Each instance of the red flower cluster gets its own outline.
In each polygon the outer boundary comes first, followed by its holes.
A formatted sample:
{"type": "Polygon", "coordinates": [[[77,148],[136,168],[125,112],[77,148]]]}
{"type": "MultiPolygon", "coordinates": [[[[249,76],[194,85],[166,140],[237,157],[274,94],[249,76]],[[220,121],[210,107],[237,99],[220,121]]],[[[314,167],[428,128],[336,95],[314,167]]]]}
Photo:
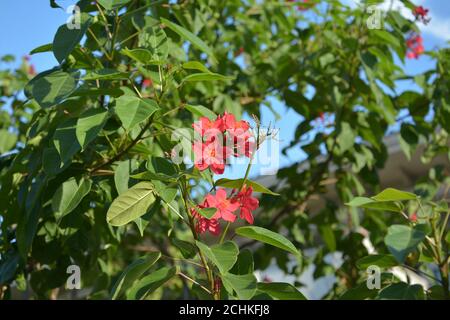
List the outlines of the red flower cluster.
{"type": "Polygon", "coordinates": [[[420,35],[414,34],[413,34],[407,39],[406,44],[408,49],[407,54],[407,58],[411,59],[415,58],[416,59],[424,52],[423,39],[420,35]]]}
{"type": "Polygon", "coordinates": [[[239,56],[246,51],[245,50],[243,47],[240,47],[239,49],[235,51],[234,56],[234,57],[238,57],[239,56]]]}
{"type": "MultiPolygon", "coordinates": [[[[302,5],[298,5],[297,8],[297,10],[304,11],[308,10],[308,7],[306,7],[302,5]]],[[[309,1],[307,0],[301,0],[301,2],[306,3],[309,1]]],[[[289,2],[296,2],[296,0],[286,0],[289,2]]]]}
{"type": "Polygon", "coordinates": [[[228,222],[234,222],[237,217],[234,213],[239,210],[241,219],[245,219],[248,223],[253,224],[254,219],[252,213],[252,212],[258,208],[259,202],[257,198],[252,197],[253,188],[245,185],[238,193],[234,189],[229,197],[228,197],[225,189],[218,189],[215,195],[209,194],[206,196],[202,204],[198,205],[198,209],[209,208],[216,208],[216,212],[212,218],[208,219],[200,214],[196,208],[191,208],[191,214],[196,220],[196,231],[199,233],[203,233],[207,231],[214,235],[220,235],[220,227],[219,220],[222,219],[228,222]]]}
{"type": "Polygon", "coordinates": [[[151,79],[146,78],[146,80],[145,78],[142,82],[142,88],[144,89],[149,87],[152,86],[153,83],[151,79]]]}
{"type": "Polygon", "coordinates": [[[424,23],[424,24],[428,24],[430,21],[432,19],[427,16],[429,11],[430,10],[426,9],[422,6],[417,6],[419,7],[415,7],[413,11],[413,15],[414,15],[416,19],[424,23]]]}
{"type": "Polygon", "coordinates": [[[193,144],[194,155],[195,155],[194,163],[197,168],[202,171],[209,168],[216,174],[222,174],[224,171],[226,160],[232,155],[236,157],[241,156],[251,157],[256,145],[253,140],[253,136],[248,122],[243,120],[237,122],[234,115],[225,112],[222,116],[218,116],[214,121],[202,116],[199,121],[193,123],[194,130],[200,135],[201,139],[197,139],[193,144]]]}

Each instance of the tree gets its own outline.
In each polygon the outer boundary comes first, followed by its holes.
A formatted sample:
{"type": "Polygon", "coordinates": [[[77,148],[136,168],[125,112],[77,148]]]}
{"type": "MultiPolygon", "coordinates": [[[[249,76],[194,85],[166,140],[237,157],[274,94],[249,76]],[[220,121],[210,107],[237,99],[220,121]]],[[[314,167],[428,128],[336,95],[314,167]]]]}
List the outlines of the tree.
{"type": "MultiPolygon", "coordinates": [[[[0,85],[3,100],[1,129],[0,188],[1,243],[0,278],[2,296],[8,297],[12,283],[22,291],[28,284],[37,298],[53,298],[66,283],[68,265],[80,266],[82,287],[91,289],[88,298],[180,298],[187,287],[189,296],[202,299],[251,298],[304,299],[301,289],[286,283],[258,282],[252,271],[267,268],[273,258],[284,272],[298,275],[310,264],[315,264],[315,277],[333,273],[339,278],[327,298],[448,298],[448,209],[446,192],[436,201],[440,185],[449,185],[448,173],[432,167],[429,177],[420,181],[413,193],[389,189],[381,191],[377,174],[389,155],[383,139],[394,123],[400,126],[400,143],[408,156],[425,140],[424,162],[449,152],[447,130],[450,126],[449,76],[450,52],[446,49],[424,53],[417,23],[429,22],[418,13],[414,22],[393,11],[382,13],[382,29],[369,29],[366,22],[369,17],[368,4],[353,9],[337,1],[247,1],[186,1],[176,2],[136,0],[80,1],[72,24],[60,26],[52,43],[38,47],[30,53],[53,52],[60,65],[34,76],[26,60],[20,70],[1,72],[0,85]],[[227,169],[226,162],[237,155],[250,163],[259,146],[273,134],[258,122],[261,104],[269,107],[274,96],[303,117],[295,132],[295,141],[286,149],[301,148],[308,156],[309,170],[297,171],[298,163],[280,170],[277,178],[287,183],[272,191],[245,176],[238,180],[215,179],[227,169]],[[420,274],[427,273],[429,262],[437,264],[440,274],[430,290],[400,282],[391,276],[389,268],[400,265],[420,274]],[[406,75],[400,61],[426,54],[436,60],[436,69],[414,76],[406,75]],[[327,183],[335,179],[339,202],[326,201],[322,211],[309,216],[308,200],[325,191],[327,183]],[[374,265],[384,269],[380,292],[367,289],[365,268],[374,265]],[[336,271],[323,260],[325,254],[343,252],[343,263],[336,271]],[[397,93],[398,80],[413,80],[422,90],[397,93]],[[379,255],[368,257],[360,230],[366,230],[379,255]],[[182,149],[189,154],[194,165],[175,160],[175,154],[182,149]],[[244,112],[255,116],[253,124],[240,120],[244,112]],[[316,248],[314,256],[302,255],[305,248],[316,248]],[[287,261],[297,261],[292,269],[287,261]],[[371,198],[362,195],[379,193],[371,198]]],[[[401,1],[417,14],[417,8],[408,0],[401,1]]]]}

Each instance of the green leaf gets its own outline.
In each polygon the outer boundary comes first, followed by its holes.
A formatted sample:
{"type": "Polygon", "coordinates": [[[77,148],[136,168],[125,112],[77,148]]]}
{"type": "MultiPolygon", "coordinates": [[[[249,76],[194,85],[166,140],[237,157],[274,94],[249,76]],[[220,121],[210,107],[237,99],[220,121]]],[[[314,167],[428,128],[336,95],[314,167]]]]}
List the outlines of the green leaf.
{"type": "Polygon", "coordinates": [[[261,227],[251,226],[247,226],[243,227],[240,227],[235,230],[236,234],[244,237],[262,242],[279,248],[289,252],[295,255],[300,256],[299,252],[296,248],[288,239],[283,236],[279,234],[269,230],[261,227]]]}
{"type": "Polygon", "coordinates": [[[161,252],[152,252],[143,257],[140,258],[132,263],[124,270],[115,283],[111,292],[112,299],[116,299],[120,297],[121,293],[125,291],[145,272],[153,265],[158,261],[161,256],[161,252]]]}
{"type": "Polygon", "coordinates": [[[211,219],[216,213],[217,209],[215,208],[197,208],[196,210],[199,214],[208,219],[211,219]]]}
{"type": "Polygon", "coordinates": [[[140,182],[129,189],[114,200],[111,205],[107,213],[107,222],[114,226],[121,226],[126,224],[143,215],[148,211],[155,201],[154,190],[153,184],[149,182],[140,182]]]}
{"type": "Polygon", "coordinates": [[[359,269],[364,270],[373,265],[377,266],[381,268],[390,268],[398,265],[398,263],[396,259],[392,255],[374,254],[375,255],[370,255],[362,258],[357,261],[356,264],[359,269]]]}
{"type": "Polygon", "coordinates": [[[89,192],[91,188],[92,182],[90,179],[86,179],[82,178],[78,184],[74,177],[71,177],[60,186],[55,193],[52,199],[52,208],[55,212],[55,218],[60,219],[68,214],[74,210],[79,204],[82,200],[89,192]]]}
{"type": "Polygon", "coordinates": [[[32,55],[38,53],[49,52],[53,50],[53,44],[51,43],[47,43],[49,44],[42,45],[36,48],[31,51],[30,50],[30,55],[32,55]]]}
{"type": "Polygon", "coordinates": [[[208,55],[213,61],[217,61],[213,53],[213,51],[205,42],[195,35],[189,31],[182,27],[164,18],[161,18],[161,22],[172,30],[185,40],[189,42],[195,47],[208,55]]]}
{"type": "Polygon", "coordinates": [[[50,70],[39,74],[28,83],[25,89],[27,96],[35,99],[38,104],[43,108],[48,108],[60,103],[67,98],[70,94],[74,92],[77,86],[78,80],[73,75],[63,71],[54,71],[50,70]]]}
{"type": "MultiPolygon", "coordinates": [[[[232,188],[239,189],[244,181],[244,179],[233,179],[221,178],[215,182],[215,186],[219,186],[227,188],[232,188]]],[[[256,182],[247,179],[245,182],[246,185],[252,187],[254,192],[256,192],[273,195],[277,196],[280,194],[273,192],[264,186],[256,182]]]]}
{"type": "Polygon", "coordinates": [[[225,81],[233,79],[233,77],[224,76],[220,74],[214,73],[208,72],[210,73],[196,73],[189,75],[184,78],[183,78],[182,82],[189,82],[208,81],[225,81]]]}
{"type": "Polygon", "coordinates": [[[371,197],[373,200],[378,201],[396,201],[411,200],[415,200],[419,198],[415,194],[403,191],[398,190],[393,188],[387,188],[380,193],[375,196],[371,197]]]}
{"type": "Polygon", "coordinates": [[[113,9],[121,6],[126,4],[131,1],[129,0],[97,0],[98,3],[103,7],[108,10],[112,10],[113,9]]]}
{"type": "Polygon", "coordinates": [[[217,244],[212,246],[208,246],[196,240],[196,245],[200,250],[213,264],[217,266],[221,274],[224,274],[230,270],[233,266],[237,260],[239,250],[237,246],[234,242],[227,241],[222,244],[217,244]]]}
{"type": "Polygon", "coordinates": [[[121,53],[138,62],[144,64],[148,64],[151,62],[152,58],[152,54],[149,50],[141,48],[131,49],[125,48],[120,51],[121,53]]]}
{"type": "Polygon", "coordinates": [[[293,286],[291,284],[285,283],[271,282],[273,283],[257,283],[257,287],[258,290],[267,294],[275,299],[284,300],[307,300],[304,295],[293,286]]]}
{"type": "Polygon", "coordinates": [[[217,116],[214,112],[207,108],[203,106],[199,105],[187,105],[189,104],[185,105],[185,109],[186,109],[193,114],[198,116],[201,117],[206,117],[210,119],[211,120],[213,120],[217,118],[217,116]]]}
{"type": "Polygon", "coordinates": [[[66,23],[60,26],[57,31],[54,38],[52,48],[55,56],[57,60],[60,64],[67,58],[76,46],[81,40],[86,32],[91,22],[91,17],[85,13],[81,14],[80,28],[69,29],[68,24],[66,23]]]}
{"type": "Polygon", "coordinates": [[[0,154],[6,153],[7,152],[11,150],[16,144],[17,140],[17,136],[14,134],[5,129],[0,129],[0,154]]]}
{"type": "Polygon", "coordinates": [[[77,119],[75,118],[71,118],[62,123],[55,131],[53,138],[53,143],[60,156],[61,161],[64,165],[70,162],[74,156],[81,148],[76,135],[77,119]]]}
{"type": "Polygon", "coordinates": [[[0,264],[0,285],[6,284],[7,282],[13,278],[15,274],[18,267],[19,267],[20,257],[19,253],[16,250],[13,254],[9,255],[7,255],[3,254],[1,263],[0,264]]]}
{"type": "Polygon", "coordinates": [[[401,204],[396,202],[378,202],[370,198],[360,197],[355,197],[353,200],[348,203],[345,204],[352,207],[358,207],[375,210],[389,211],[396,212],[401,212],[403,208],[401,204]]]}
{"type": "Polygon", "coordinates": [[[237,296],[240,300],[249,300],[255,295],[257,287],[257,280],[253,274],[240,275],[236,275],[228,273],[221,275],[221,278],[224,286],[227,290],[227,291],[231,293],[235,292],[237,296]]]}
{"type": "Polygon", "coordinates": [[[79,143],[83,151],[87,145],[96,138],[105,124],[109,114],[106,110],[98,108],[91,108],[83,113],[77,120],[76,131],[76,136],[79,143]]]}
{"type": "Polygon", "coordinates": [[[152,100],[148,99],[141,99],[137,97],[133,96],[126,95],[117,99],[116,102],[115,111],[122,123],[125,129],[129,131],[135,126],[140,123],[144,121],[154,114],[159,108],[156,102],[152,100]]]}
{"type": "Polygon", "coordinates": [[[129,79],[129,73],[125,72],[123,72],[113,69],[99,69],[101,70],[89,71],[83,78],[83,80],[87,81],[94,80],[125,80],[129,79]]]}
{"type": "Polygon", "coordinates": [[[171,242],[181,253],[185,259],[192,259],[197,253],[197,251],[195,245],[189,242],[185,241],[175,238],[171,238],[171,242]]]}
{"type": "Polygon", "coordinates": [[[189,61],[185,63],[181,66],[185,69],[192,70],[196,70],[200,71],[204,73],[210,73],[210,70],[206,67],[200,62],[196,61],[189,61]]]}
{"type": "Polygon", "coordinates": [[[129,189],[128,185],[130,176],[129,174],[131,165],[130,160],[120,161],[119,163],[114,171],[114,180],[116,189],[118,194],[120,195],[124,193],[129,189]]]}
{"type": "Polygon", "coordinates": [[[384,299],[405,300],[420,300],[424,299],[424,291],[421,285],[417,284],[411,285],[402,282],[398,283],[392,284],[381,290],[378,296],[379,299],[384,299]]]}
{"type": "Polygon", "coordinates": [[[416,248],[425,238],[426,234],[419,228],[412,228],[408,226],[402,225],[393,225],[388,228],[388,232],[384,240],[385,243],[391,253],[396,259],[398,262],[403,263],[408,255],[409,253],[413,252],[416,248]]]}
{"type": "Polygon", "coordinates": [[[159,173],[148,171],[144,172],[143,172],[132,175],[131,178],[138,180],[149,180],[147,181],[155,180],[167,182],[175,182],[177,181],[177,177],[167,175],[163,173],[159,173]]]}
{"type": "Polygon", "coordinates": [[[243,275],[253,273],[254,271],[254,265],[253,256],[251,251],[247,249],[243,249],[245,250],[240,251],[236,262],[232,269],[229,272],[233,274],[239,275],[243,275]]]}
{"type": "Polygon", "coordinates": [[[142,46],[150,50],[150,61],[163,61],[167,59],[169,48],[166,33],[158,26],[148,27],[144,28],[144,30],[140,32],[139,37],[139,46],[142,46]]]}
{"type": "Polygon", "coordinates": [[[136,284],[132,287],[127,295],[127,300],[135,300],[139,299],[140,300],[145,299],[147,295],[151,293],[169,280],[176,275],[176,267],[165,267],[153,272],[139,280],[136,284]]]}

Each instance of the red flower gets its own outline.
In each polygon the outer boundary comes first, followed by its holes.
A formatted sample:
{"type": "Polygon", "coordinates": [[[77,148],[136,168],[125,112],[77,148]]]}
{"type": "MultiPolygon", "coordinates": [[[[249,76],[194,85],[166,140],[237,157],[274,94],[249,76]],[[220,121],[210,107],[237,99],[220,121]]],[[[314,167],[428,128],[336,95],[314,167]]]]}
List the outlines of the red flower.
{"type": "Polygon", "coordinates": [[[233,213],[241,206],[238,202],[234,202],[227,198],[226,190],[222,189],[218,189],[215,195],[208,194],[206,197],[206,200],[209,206],[209,207],[213,207],[217,209],[217,211],[213,217],[213,219],[219,219],[221,218],[226,221],[233,222],[235,221],[236,217],[233,213]]]}
{"type": "Polygon", "coordinates": [[[259,199],[252,197],[253,190],[252,187],[247,187],[245,184],[242,189],[236,196],[233,201],[239,204],[240,212],[240,218],[245,219],[248,223],[253,224],[254,220],[252,213],[252,211],[256,210],[259,206],[259,199]]]}
{"type": "Polygon", "coordinates": [[[239,56],[243,53],[244,53],[244,49],[245,48],[241,47],[239,49],[235,51],[234,56],[234,57],[238,57],[239,56]]]}
{"type": "Polygon", "coordinates": [[[413,9],[413,14],[417,20],[421,21],[425,24],[427,24],[431,19],[427,17],[429,10],[424,8],[423,6],[418,6],[413,9]]]}
{"type": "MultiPolygon", "coordinates": [[[[217,219],[208,219],[205,217],[199,214],[195,208],[191,208],[191,213],[193,217],[197,220],[196,227],[196,232],[199,233],[203,233],[207,231],[209,231],[211,234],[216,236],[220,234],[220,225],[217,219]]],[[[203,204],[198,206],[200,208],[204,208],[208,207],[208,204],[206,200],[205,200],[203,204]]]]}
{"type": "Polygon", "coordinates": [[[197,132],[203,137],[207,136],[206,137],[208,141],[211,137],[212,137],[216,136],[223,131],[225,131],[221,128],[223,127],[222,120],[219,116],[215,121],[211,121],[209,118],[205,117],[201,117],[200,119],[192,124],[192,126],[196,132],[197,132]]]}
{"type": "Polygon", "coordinates": [[[411,222],[415,222],[413,223],[417,222],[418,216],[417,218],[417,214],[415,211],[410,217],[411,222]]]}
{"type": "MultiPolygon", "coordinates": [[[[306,7],[302,5],[298,5],[297,8],[297,10],[304,11],[308,10],[308,7],[306,7]]],[[[296,0],[286,0],[289,2],[296,2],[296,0]]],[[[303,3],[307,3],[309,1],[307,0],[302,0],[303,3]]]]}
{"type": "Polygon", "coordinates": [[[194,164],[200,170],[204,170],[210,167],[213,172],[217,174],[223,174],[227,158],[232,155],[237,156],[245,155],[250,158],[255,149],[255,144],[253,141],[253,136],[250,130],[250,126],[248,122],[243,120],[237,122],[233,114],[225,112],[222,116],[218,116],[214,121],[206,117],[202,117],[197,121],[192,124],[194,131],[201,135],[201,139],[196,139],[193,146],[195,157],[194,164]],[[224,148],[223,144],[227,144],[224,148]]]}
{"type": "Polygon", "coordinates": [[[407,54],[407,58],[411,59],[414,58],[416,59],[424,52],[423,39],[420,35],[414,34],[413,34],[407,39],[406,44],[408,49],[407,54]]]}
{"type": "Polygon", "coordinates": [[[246,120],[236,121],[234,115],[225,112],[222,118],[223,129],[228,133],[229,140],[233,145],[234,151],[234,156],[240,156],[244,155],[250,158],[255,148],[255,143],[251,139],[253,138],[253,134],[249,131],[250,127],[249,123],[246,120]]]}
{"type": "Polygon", "coordinates": [[[227,147],[222,146],[220,140],[214,138],[211,142],[205,143],[198,141],[193,143],[194,157],[195,157],[194,162],[195,166],[201,171],[205,170],[209,167],[214,173],[219,174],[223,174],[225,166],[226,158],[228,158],[231,153],[231,149],[227,147]]]}
{"type": "Polygon", "coordinates": [[[35,66],[32,64],[31,64],[28,69],[28,74],[32,76],[36,75],[36,73],[35,66]]]}
{"type": "Polygon", "coordinates": [[[142,83],[142,86],[144,89],[148,87],[152,86],[153,83],[151,79],[144,79],[142,83]]]}

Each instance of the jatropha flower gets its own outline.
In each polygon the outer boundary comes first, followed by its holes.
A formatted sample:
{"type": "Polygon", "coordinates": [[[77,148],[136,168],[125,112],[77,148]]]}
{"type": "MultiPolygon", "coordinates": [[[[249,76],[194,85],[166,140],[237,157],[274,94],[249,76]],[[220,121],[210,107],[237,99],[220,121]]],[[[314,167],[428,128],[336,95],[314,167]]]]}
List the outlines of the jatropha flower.
{"type": "Polygon", "coordinates": [[[149,87],[152,86],[153,83],[151,79],[147,78],[145,78],[142,82],[142,88],[144,89],[149,87]]]}
{"type": "Polygon", "coordinates": [[[215,195],[209,194],[206,196],[202,204],[198,205],[198,208],[217,208],[216,212],[212,218],[208,219],[200,214],[196,208],[191,208],[191,213],[194,219],[196,219],[196,231],[199,233],[203,233],[207,231],[214,235],[220,234],[220,227],[219,220],[221,219],[228,222],[235,222],[237,217],[235,213],[239,210],[240,214],[240,218],[246,220],[248,223],[253,224],[254,220],[252,212],[258,208],[259,204],[259,200],[251,196],[253,191],[251,187],[243,186],[242,190],[236,193],[234,189],[228,197],[225,189],[220,188],[216,191],[215,195]]]}
{"type": "Polygon", "coordinates": [[[252,213],[252,211],[256,210],[259,206],[259,200],[252,196],[253,191],[252,187],[248,187],[244,185],[242,190],[231,200],[239,204],[240,212],[240,218],[245,219],[248,223],[253,224],[254,220],[252,213]]]}
{"type": "MultiPolygon", "coordinates": [[[[308,10],[308,7],[304,6],[300,4],[300,5],[297,6],[297,10],[304,11],[308,10]]],[[[301,0],[301,2],[306,3],[310,2],[307,0],[301,0]]],[[[286,0],[289,2],[296,2],[296,0],[286,0]]]]}
{"type": "Polygon", "coordinates": [[[255,144],[253,141],[253,135],[250,130],[250,126],[248,122],[243,120],[237,121],[233,115],[225,112],[222,116],[218,116],[215,120],[211,120],[205,117],[201,117],[197,122],[193,123],[193,129],[201,136],[193,143],[194,157],[195,155],[194,163],[197,168],[202,171],[210,168],[215,174],[223,174],[227,158],[231,156],[245,156],[250,158],[255,148],[255,144]]]}
{"type": "Polygon", "coordinates": [[[427,16],[429,11],[429,10],[425,8],[422,6],[418,6],[413,9],[413,14],[417,20],[418,20],[424,23],[424,24],[428,24],[430,21],[432,19],[427,16]]]}
{"type": "Polygon", "coordinates": [[[408,49],[407,54],[407,58],[411,59],[415,58],[416,59],[424,52],[423,39],[420,35],[414,33],[407,39],[406,44],[408,49]]]}

